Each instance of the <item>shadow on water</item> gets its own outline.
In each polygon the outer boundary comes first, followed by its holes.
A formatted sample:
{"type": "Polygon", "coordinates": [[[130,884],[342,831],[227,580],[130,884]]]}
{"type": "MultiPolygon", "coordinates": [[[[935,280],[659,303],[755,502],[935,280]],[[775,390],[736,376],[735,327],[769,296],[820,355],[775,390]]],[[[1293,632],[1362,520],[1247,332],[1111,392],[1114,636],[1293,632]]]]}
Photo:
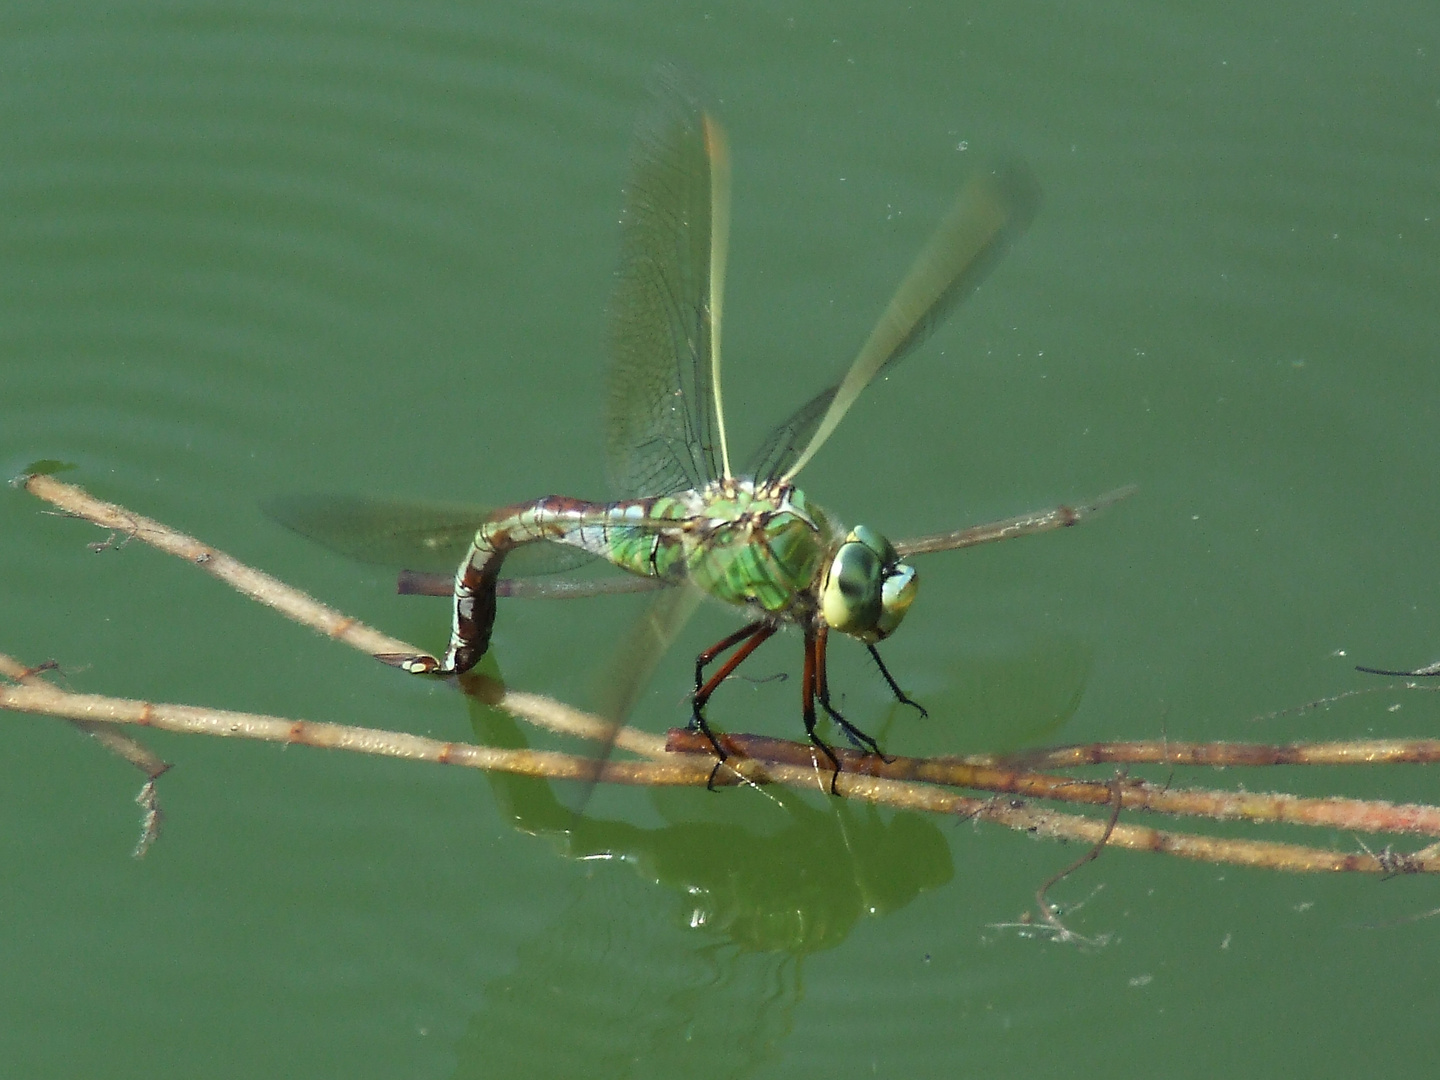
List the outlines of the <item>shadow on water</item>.
{"type": "MultiPolygon", "coordinates": [[[[493,773],[487,776],[502,813],[521,832],[548,839],[562,855],[596,864],[561,917],[518,947],[515,970],[484,987],[484,1004],[458,1045],[458,1076],[503,1075],[674,1076],[704,1060],[707,1075],[746,1076],[777,1053],[803,997],[803,959],[842,943],[863,915],[892,913],[953,877],[953,862],[946,839],[936,824],[915,814],[882,812],[871,806],[769,790],[761,800],[683,791],[656,791],[655,807],[664,823],[654,827],[575,816],[544,779],[493,773]],[[656,886],[674,895],[669,918],[654,919],[656,886]],[[704,797],[705,821],[682,820],[696,797],[704,797]]],[[[525,747],[525,736],[513,719],[477,703],[471,707],[477,737],[493,746],[525,747]]]]}
{"type": "Polygon", "coordinates": [[[1007,754],[1053,740],[1078,710],[1090,680],[1094,660],[1092,648],[1080,637],[1062,634],[1040,634],[1009,647],[992,648],[980,655],[967,655],[963,662],[950,665],[943,685],[925,694],[926,704],[937,717],[955,718],[953,723],[927,731],[926,751],[935,753],[980,752],[1007,754]]]}

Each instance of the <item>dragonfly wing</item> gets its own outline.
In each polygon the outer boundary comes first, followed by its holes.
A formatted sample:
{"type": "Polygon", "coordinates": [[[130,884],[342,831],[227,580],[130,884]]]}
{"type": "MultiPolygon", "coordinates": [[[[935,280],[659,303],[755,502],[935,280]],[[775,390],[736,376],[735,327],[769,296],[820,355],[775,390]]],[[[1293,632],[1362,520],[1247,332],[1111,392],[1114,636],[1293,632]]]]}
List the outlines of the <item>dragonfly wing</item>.
{"type": "Polygon", "coordinates": [[[610,757],[617,735],[624,726],[660,661],[701,602],[703,593],[687,583],[663,592],[650,604],[643,617],[636,620],[611,659],[602,669],[605,681],[599,688],[596,712],[608,724],[608,732],[600,739],[593,758],[594,772],[581,786],[575,805],[576,813],[583,812],[603,765],[610,757]]]}
{"type": "Polygon", "coordinates": [[[780,476],[799,458],[802,451],[813,437],[822,418],[833,402],[839,387],[838,383],[827,388],[809,400],[770,433],[745,468],[745,474],[756,478],[773,479],[780,476]]]}
{"type": "MultiPolygon", "coordinates": [[[[633,593],[672,587],[676,583],[663,578],[641,577],[626,574],[606,577],[504,577],[497,584],[497,595],[504,597],[555,599],[577,599],[633,593]]],[[[404,595],[428,595],[450,598],[454,592],[454,572],[419,572],[404,568],[397,579],[397,593],[404,595]]]]}
{"type": "Polygon", "coordinates": [[[1134,485],[1128,485],[1103,494],[1087,503],[1059,506],[960,530],[897,541],[894,546],[901,558],[911,558],[917,555],[958,549],[1073,526],[1133,494],[1139,489],[1134,485]]]}
{"type": "MultiPolygon", "coordinates": [[[[338,553],[364,563],[428,572],[443,572],[451,577],[468,550],[477,528],[488,516],[487,510],[471,506],[352,496],[320,495],[286,495],[262,500],[263,511],[278,523],[338,553]]],[[[518,577],[565,571],[586,564],[595,557],[577,548],[542,542],[516,550],[505,562],[506,577],[518,577]]]]}
{"type": "Polygon", "coordinates": [[[868,383],[908,354],[934,330],[958,302],[974,290],[1005,248],[1029,223],[1039,202],[1038,186],[1026,166],[1014,163],[971,179],[899,287],[879,321],[844,377],[809,401],[776,429],[762,447],[754,475],[791,480],[821,447],[868,383]]]}
{"type": "Polygon", "coordinates": [[[673,68],[658,70],[652,86],[653,105],[637,127],[630,180],[626,187],[622,220],[622,256],[611,306],[612,367],[609,374],[606,424],[607,456],[613,486],[624,497],[641,497],[695,488],[729,472],[719,385],[719,339],[729,217],[729,167],[723,132],[673,68]]]}

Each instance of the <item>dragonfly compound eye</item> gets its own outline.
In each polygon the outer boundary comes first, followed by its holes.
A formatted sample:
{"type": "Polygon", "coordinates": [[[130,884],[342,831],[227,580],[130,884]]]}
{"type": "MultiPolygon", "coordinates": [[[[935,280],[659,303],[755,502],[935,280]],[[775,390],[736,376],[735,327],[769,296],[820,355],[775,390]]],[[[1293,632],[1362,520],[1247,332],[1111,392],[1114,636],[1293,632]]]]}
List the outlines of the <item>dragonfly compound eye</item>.
{"type": "Polygon", "coordinates": [[[894,559],[894,552],[888,543],[869,530],[858,528],[850,533],[837,551],[821,586],[821,610],[826,622],[832,629],[867,640],[880,640],[875,634],[884,616],[883,588],[887,575],[893,568],[886,563],[885,554],[894,559]]]}
{"type": "Polygon", "coordinates": [[[862,544],[876,555],[887,573],[897,564],[899,557],[891,543],[883,536],[868,527],[861,525],[854,528],[847,537],[847,542],[857,542],[862,544]]]}
{"type": "Polygon", "coordinates": [[[898,627],[914,600],[918,589],[918,577],[913,567],[903,563],[897,563],[884,578],[881,591],[882,601],[882,611],[876,626],[872,643],[889,636],[898,627]]]}

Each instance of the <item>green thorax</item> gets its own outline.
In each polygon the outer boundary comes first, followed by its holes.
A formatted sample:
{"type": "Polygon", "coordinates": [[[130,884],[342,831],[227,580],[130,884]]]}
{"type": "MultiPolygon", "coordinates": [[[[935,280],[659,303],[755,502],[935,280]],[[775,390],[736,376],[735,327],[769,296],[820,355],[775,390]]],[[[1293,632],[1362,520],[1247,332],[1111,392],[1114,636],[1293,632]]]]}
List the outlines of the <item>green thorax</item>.
{"type": "Polygon", "coordinates": [[[638,531],[622,538],[620,529],[611,533],[610,560],[632,572],[664,577],[687,577],[708,594],[731,604],[756,606],[773,615],[787,615],[796,605],[813,606],[814,592],[829,555],[837,542],[836,525],[798,489],[787,484],[734,479],[715,481],[703,488],[654,499],[647,510],[650,521],[673,520],[674,529],[638,531]]]}
{"type": "Polygon", "coordinates": [[[690,579],[713,596],[734,604],[754,604],[770,614],[785,614],[802,598],[813,599],[813,592],[834,542],[834,527],[818,507],[808,503],[802,492],[788,485],[758,484],[747,481],[718,481],[704,489],[705,514],[693,518],[684,536],[685,557],[690,579]]]}

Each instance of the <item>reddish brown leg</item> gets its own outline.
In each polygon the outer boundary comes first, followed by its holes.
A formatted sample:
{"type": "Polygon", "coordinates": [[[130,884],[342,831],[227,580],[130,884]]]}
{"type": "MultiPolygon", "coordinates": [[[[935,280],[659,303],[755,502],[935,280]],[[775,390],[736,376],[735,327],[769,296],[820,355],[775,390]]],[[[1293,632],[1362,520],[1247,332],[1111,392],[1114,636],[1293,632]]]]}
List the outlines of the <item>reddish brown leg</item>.
{"type": "Polygon", "coordinates": [[[727,756],[705,720],[703,710],[708,701],[720,684],[752,653],[776,632],[776,624],[765,621],[755,621],[729,635],[697,656],[695,670],[695,689],[692,700],[691,728],[704,734],[711,744],[719,760],[706,785],[712,789],[715,773],[727,756]],[[704,668],[727,650],[737,645],[741,645],[708,680],[704,680],[704,668]]]}
{"type": "MultiPolygon", "coordinates": [[[[802,680],[802,703],[804,723],[807,735],[812,744],[825,754],[834,767],[830,787],[831,794],[839,795],[836,786],[840,770],[840,763],[832,749],[820,739],[815,730],[816,722],[815,701],[821,693],[828,699],[828,688],[825,670],[825,628],[807,627],[805,633],[805,656],[802,680]]],[[[836,715],[826,701],[822,699],[822,704],[832,716],[836,715]]]]}
{"type": "Polygon", "coordinates": [[[842,730],[851,743],[858,749],[875,754],[887,760],[874,739],[847,721],[830,703],[826,660],[828,637],[828,628],[822,625],[817,629],[815,641],[816,667],[816,696],[821,706],[829,716],[842,730]]]}

